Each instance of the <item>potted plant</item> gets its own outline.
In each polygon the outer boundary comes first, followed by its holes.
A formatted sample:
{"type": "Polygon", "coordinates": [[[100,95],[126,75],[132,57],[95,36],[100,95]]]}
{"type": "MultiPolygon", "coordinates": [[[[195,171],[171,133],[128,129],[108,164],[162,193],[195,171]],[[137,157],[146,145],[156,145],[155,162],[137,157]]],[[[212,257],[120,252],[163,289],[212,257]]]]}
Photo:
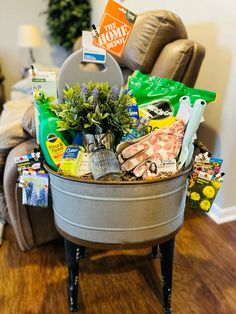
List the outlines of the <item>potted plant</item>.
{"type": "Polygon", "coordinates": [[[47,14],[47,18],[46,22],[49,30],[52,43],[62,46],[67,50],[71,50],[77,38],[82,35],[82,30],[89,30],[91,26],[91,21],[90,17],[91,13],[91,6],[90,1],[86,0],[50,0],[48,3],[48,9],[45,13],[47,14]]]}
{"type": "Polygon", "coordinates": [[[112,87],[106,82],[104,83],[91,82],[80,84],[78,83],[70,87],[68,85],[64,91],[64,102],[60,104],[51,104],[51,109],[60,119],[58,123],[59,130],[66,130],[70,129],[82,132],[85,134],[101,134],[112,133],[119,135],[130,131],[129,130],[131,125],[131,119],[129,111],[129,106],[132,102],[131,91],[125,91],[121,88],[119,89],[116,85],[112,87]]]}

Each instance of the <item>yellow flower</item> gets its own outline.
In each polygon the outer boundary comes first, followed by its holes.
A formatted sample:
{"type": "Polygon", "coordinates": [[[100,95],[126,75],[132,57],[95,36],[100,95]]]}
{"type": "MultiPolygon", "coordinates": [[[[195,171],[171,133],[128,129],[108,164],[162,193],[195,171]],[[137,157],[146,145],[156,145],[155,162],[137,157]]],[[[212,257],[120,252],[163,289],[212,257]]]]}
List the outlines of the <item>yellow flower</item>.
{"type": "Polygon", "coordinates": [[[220,188],[221,184],[221,182],[215,181],[212,180],[211,182],[213,187],[218,190],[220,188]]]}
{"type": "Polygon", "coordinates": [[[189,188],[192,188],[195,184],[195,180],[191,179],[189,181],[189,188]]]}
{"type": "Polygon", "coordinates": [[[215,191],[213,187],[208,185],[209,186],[207,186],[203,189],[203,193],[206,197],[211,199],[212,198],[215,196],[215,191]]]}
{"type": "Polygon", "coordinates": [[[201,209],[205,211],[208,211],[211,206],[211,203],[207,200],[202,200],[200,204],[201,209]]]}
{"type": "Polygon", "coordinates": [[[200,194],[195,192],[193,192],[190,194],[190,198],[195,201],[199,201],[200,199],[200,194]]]}

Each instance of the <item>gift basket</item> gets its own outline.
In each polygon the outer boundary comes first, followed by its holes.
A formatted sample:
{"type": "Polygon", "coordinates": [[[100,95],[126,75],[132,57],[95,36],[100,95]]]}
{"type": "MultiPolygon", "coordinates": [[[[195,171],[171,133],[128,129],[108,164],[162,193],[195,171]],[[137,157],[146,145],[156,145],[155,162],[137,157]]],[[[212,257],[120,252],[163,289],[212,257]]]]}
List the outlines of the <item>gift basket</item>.
{"type": "MultiPolygon", "coordinates": [[[[55,223],[58,230],[65,239],[68,262],[70,278],[70,307],[72,311],[77,310],[76,281],[78,268],[71,261],[71,253],[77,263],[84,247],[105,248],[128,248],[152,246],[154,249],[159,243],[162,256],[162,267],[164,282],[164,313],[170,313],[171,276],[173,259],[174,237],[183,224],[186,199],[187,194],[189,207],[196,206],[206,211],[210,208],[219,187],[216,167],[209,182],[199,187],[203,170],[198,172],[196,162],[193,167],[194,143],[197,131],[207,104],[215,100],[216,93],[188,87],[182,83],[168,79],[144,74],[137,70],[129,77],[127,87],[123,87],[123,78],[120,67],[114,58],[108,52],[105,58],[102,52],[90,53],[80,50],[75,52],[64,62],[59,75],[58,101],[54,76],[38,72],[32,68],[32,79],[34,92],[36,120],[38,127],[37,138],[41,148],[40,155],[45,157],[44,164],[36,162],[35,155],[23,156],[18,161],[20,177],[25,203],[31,205],[46,206],[48,191],[47,175],[49,175],[55,223]],[[88,71],[81,66],[86,58],[106,59],[103,71],[88,71]],[[191,176],[189,188],[187,179],[191,176]]],[[[131,26],[136,17],[129,12],[131,26]]],[[[208,158],[206,162],[212,166],[215,161],[208,158]]],[[[120,26],[119,33],[125,30],[120,26]]],[[[113,1],[113,6],[120,6],[113,1]]],[[[213,168],[206,166],[210,172],[213,168]]]]}
{"type": "MultiPolygon", "coordinates": [[[[67,146],[59,164],[50,158],[46,159],[45,167],[49,174],[53,205],[55,223],[58,230],[66,239],[66,252],[69,260],[73,246],[71,243],[78,243],[80,251],[84,247],[112,249],[117,248],[130,248],[151,246],[155,248],[157,243],[164,243],[160,250],[167,248],[163,253],[162,275],[165,279],[165,257],[173,256],[173,238],[183,224],[188,180],[192,167],[195,135],[202,118],[207,102],[215,100],[215,93],[189,88],[181,83],[146,75],[136,71],[130,78],[127,89],[123,89],[118,85],[109,85],[109,70],[107,70],[108,77],[102,82],[98,80],[94,82],[82,75],[83,82],[70,81],[64,90],[63,101],[58,104],[52,103],[49,107],[57,122],[59,132],[67,132],[69,136],[74,132],[72,143],[67,146]]],[[[168,279],[164,291],[164,306],[166,313],[169,313],[171,284],[168,279]]],[[[70,309],[77,310],[77,286],[72,286],[70,293],[70,309]]],[[[62,67],[61,85],[65,86],[69,79],[65,74],[69,63],[62,67]]],[[[74,63],[77,57],[80,63],[82,52],[76,52],[72,57],[74,63]]],[[[73,274],[70,280],[78,275],[73,274]]]]}
{"type": "MultiPolygon", "coordinates": [[[[70,242],[66,242],[69,248],[73,242],[86,247],[107,248],[127,248],[151,246],[164,242],[173,254],[171,241],[183,224],[188,180],[193,167],[192,162],[196,132],[202,119],[206,104],[215,99],[215,93],[190,88],[179,82],[157,77],[151,77],[138,71],[129,77],[127,89],[122,88],[122,75],[114,58],[108,54],[106,68],[101,77],[99,72],[81,73],[81,68],[78,76],[72,75],[75,64],[82,62],[82,51],[77,51],[68,58],[62,67],[59,79],[59,86],[64,86],[63,93],[59,93],[59,101],[56,100],[55,77],[32,70],[32,78],[34,91],[36,119],[38,123],[37,139],[40,145],[40,150],[26,156],[20,156],[16,161],[19,171],[24,203],[33,206],[47,206],[49,175],[55,223],[58,231],[70,242]],[[109,82],[112,75],[112,84],[109,82]]],[[[216,177],[202,189],[198,187],[200,181],[194,181],[197,165],[192,174],[188,191],[189,206],[197,205],[204,210],[208,210],[216,194],[216,177]]],[[[72,310],[76,310],[74,295],[71,306],[72,310]]],[[[167,296],[166,303],[168,309],[169,303],[167,296]]]]}

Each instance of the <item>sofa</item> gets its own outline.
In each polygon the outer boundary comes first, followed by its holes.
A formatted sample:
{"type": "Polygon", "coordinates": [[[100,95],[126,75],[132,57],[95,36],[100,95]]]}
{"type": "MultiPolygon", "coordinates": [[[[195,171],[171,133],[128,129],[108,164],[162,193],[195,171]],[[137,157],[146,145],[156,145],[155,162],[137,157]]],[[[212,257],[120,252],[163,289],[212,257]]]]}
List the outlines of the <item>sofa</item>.
{"type": "MultiPolygon", "coordinates": [[[[120,63],[125,82],[127,78],[134,70],[139,70],[145,73],[171,79],[182,82],[191,87],[193,87],[197,79],[200,68],[205,55],[205,50],[203,46],[195,41],[188,38],[186,29],[181,19],[175,13],[164,10],[159,10],[155,11],[150,11],[139,14],[129,38],[121,59],[116,60],[120,63]]],[[[21,201],[21,190],[16,183],[17,177],[17,172],[13,157],[31,152],[36,145],[35,138],[34,116],[33,107],[27,109],[22,121],[24,130],[28,133],[30,138],[12,149],[8,155],[6,162],[4,174],[4,191],[10,219],[17,241],[21,250],[26,251],[40,244],[56,239],[59,235],[56,230],[53,221],[53,215],[51,203],[47,209],[23,205],[21,201]]],[[[75,42],[74,50],[80,48],[81,39],[75,42]]]]}

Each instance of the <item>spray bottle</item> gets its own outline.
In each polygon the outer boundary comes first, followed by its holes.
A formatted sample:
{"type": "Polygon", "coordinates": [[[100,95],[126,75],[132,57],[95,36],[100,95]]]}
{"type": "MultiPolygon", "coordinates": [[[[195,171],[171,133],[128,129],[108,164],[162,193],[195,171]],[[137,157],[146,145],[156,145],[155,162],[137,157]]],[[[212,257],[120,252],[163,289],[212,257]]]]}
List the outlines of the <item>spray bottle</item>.
{"type": "Polygon", "coordinates": [[[66,148],[71,142],[69,134],[67,131],[58,131],[58,125],[57,123],[60,119],[51,111],[49,107],[51,99],[51,97],[45,97],[44,93],[40,90],[34,90],[34,98],[37,103],[37,107],[39,114],[39,130],[38,135],[39,139],[39,143],[47,163],[53,170],[57,171],[58,168],[62,160],[66,148]]]}

